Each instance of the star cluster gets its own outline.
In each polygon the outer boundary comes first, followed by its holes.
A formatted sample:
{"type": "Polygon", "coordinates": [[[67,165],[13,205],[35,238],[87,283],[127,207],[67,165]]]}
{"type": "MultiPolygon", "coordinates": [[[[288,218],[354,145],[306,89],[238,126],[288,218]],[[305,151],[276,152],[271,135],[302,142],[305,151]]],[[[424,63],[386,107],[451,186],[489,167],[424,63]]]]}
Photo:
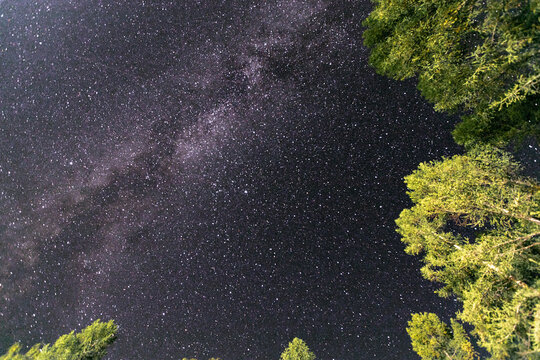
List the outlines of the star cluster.
{"type": "Polygon", "coordinates": [[[455,119],[436,113],[421,99],[412,82],[394,82],[374,74],[362,43],[362,22],[371,8],[369,1],[136,1],[0,1],[0,344],[4,350],[12,342],[51,341],[64,332],[83,327],[96,319],[115,319],[121,328],[108,359],[173,359],[216,356],[225,359],[276,359],[294,335],[304,339],[319,359],[414,359],[405,328],[411,312],[424,311],[452,312],[456,306],[433,295],[434,286],[421,279],[418,259],[405,255],[393,221],[408,203],[402,179],[421,162],[457,152],[450,135],[455,119]]]}

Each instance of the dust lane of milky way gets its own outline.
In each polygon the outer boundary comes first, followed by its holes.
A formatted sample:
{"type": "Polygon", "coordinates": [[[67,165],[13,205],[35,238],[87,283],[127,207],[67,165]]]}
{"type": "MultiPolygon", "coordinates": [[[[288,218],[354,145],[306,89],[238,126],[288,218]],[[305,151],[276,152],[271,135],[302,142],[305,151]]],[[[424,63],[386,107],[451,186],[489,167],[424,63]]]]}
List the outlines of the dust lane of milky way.
{"type": "Polygon", "coordinates": [[[107,359],[171,359],[216,356],[226,359],[277,359],[285,344],[295,336],[303,338],[320,359],[415,359],[404,328],[412,311],[452,312],[455,306],[432,295],[434,287],[420,278],[418,260],[405,255],[392,221],[408,203],[401,179],[421,162],[457,152],[449,134],[455,120],[433,112],[410,83],[396,83],[375,75],[367,63],[367,50],[361,46],[362,21],[372,7],[367,1],[39,1],[4,1],[0,1],[0,350],[21,339],[25,344],[56,339],[57,335],[85,326],[95,319],[115,319],[120,326],[119,338],[107,359]]]}

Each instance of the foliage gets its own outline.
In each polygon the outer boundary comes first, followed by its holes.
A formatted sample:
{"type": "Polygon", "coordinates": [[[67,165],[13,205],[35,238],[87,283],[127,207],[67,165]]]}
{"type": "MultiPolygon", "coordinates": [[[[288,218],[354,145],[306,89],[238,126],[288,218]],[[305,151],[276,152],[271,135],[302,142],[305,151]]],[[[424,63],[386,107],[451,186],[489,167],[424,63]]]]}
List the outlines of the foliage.
{"type": "MultiPolygon", "coordinates": [[[[414,204],[412,208],[403,210],[396,222],[403,241],[407,244],[406,251],[410,254],[424,254],[423,276],[430,280],[445,284],[438,292],[443,296],[455,295],[463,304],[463,311],[457,314],[457,318],[473,325],[478,344],[486,348],[495,359],[516,358],[540,358],[539,324],[540,312],[540,185],[533,179],[520,176],[520,167],[507,152],[486,146],[471,148],[467,154],[428,163],[422,163],[417,170],[405,178],[410,197],[414,204]]],[[[438,339],[445,339],[441,330],[437,332],[438,339]]],[[[430,351],[437,352],[437,346],[430,351]]],[[[418,318],[413,324],[419,324],[418,318]]]]}
{"type": "Polygon", "coordinates": [[[447,359],[464,360],[474,360],[479,358],[477,354],[474,350],[468,336],[460,323],[453,319],[451,321],[451,329],[439,319],[437,315],[430,313],[423,313],[421,314],[413,314],[412,319],[408,325],[407,331],[412,341],[413,350],[425,360],[447,359]]]}
{"type": "Polygon", "coordinates": [[[113,321],[105,322],[98,320],[75,335],[74,331],[69,334],[61,336],[54,344],[37,344],[25,353],[21,353],[21,344],[16,344],[11,347],[5,355],[0,356],[0,360],[98,360],[102,358],[106,355],[106,349],[113,343],[116,338],[117,327],[113,321]]]}
{"type": "Polygon", "coordinates": [[[315,360],[316,357],[313,352],[310,351],[308,347],[304,341],[298,338],[294,338],[289,344],[280,357],[281,360],[315,360]]]}
{"type": "Polygon", "coordinates": [[[461,144],[477,141],[501,143],[530,134],[538,138],[540,134],[540,93],[540,23],[540,0],[375,0],[375,8],[363,24],[368,27],[364,34],[365,44],[372,49],[370,62],[379,73],[401,80],[417,76],[419,89],[426,98],[434,103],[436,110],[454,112],[459,111],[466,116],[454,133],[456,141],[461,144]]]}

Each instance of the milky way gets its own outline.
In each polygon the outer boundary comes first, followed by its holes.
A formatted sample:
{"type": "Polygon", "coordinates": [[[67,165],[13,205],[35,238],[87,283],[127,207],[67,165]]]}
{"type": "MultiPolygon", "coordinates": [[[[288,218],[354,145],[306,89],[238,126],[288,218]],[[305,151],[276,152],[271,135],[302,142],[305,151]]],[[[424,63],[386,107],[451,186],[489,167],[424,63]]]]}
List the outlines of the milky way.
{"type": "Polygon", "coordinates": [[[276,359],[292,336],[303,338],[320,359],[414,359],[405,328],[411,312],[432,311],[449,314],[456,309],[452,300],[444,301],[432,294],[435,287],[421,279],[419,259],[405,256],[393,221],[408,203],[402,179],[421,162],[458,152],[449,135],[456,119],[435,113],[409,82],[397,83],[374,74],[362,44],[362,21],[372,7],[368,1],[56,1],[17,1],[0,1],[0,351],[16,340],[28,344],[53,340],[60,334],[83,327],[96,319],[114,319],[120,325],[119,336],[107,359],[123,360],[218,356],[226,359],[276,359]]]}

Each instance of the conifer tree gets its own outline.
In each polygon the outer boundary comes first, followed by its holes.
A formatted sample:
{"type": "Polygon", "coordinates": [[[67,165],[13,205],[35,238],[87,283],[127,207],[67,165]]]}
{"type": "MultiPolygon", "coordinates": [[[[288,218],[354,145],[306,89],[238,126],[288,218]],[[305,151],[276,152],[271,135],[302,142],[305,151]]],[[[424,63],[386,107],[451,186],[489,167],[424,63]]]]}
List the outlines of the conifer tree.
{"type": "Polygon", "coordinates": [[[99,360],[105,356],[107,348],[115,341],[117,328],[113,321],[103,322],[97,319],[94,323],[84,329],[79,333],[75,334],[74,332],[62,336],[53,344],[36,344],[25,353],[21,353],[22,348],[20,344],[15,344],[11,346],[7,353],[0,357],[0,360],[99,360]]]}
{"type": "Polygon", "coordinates": [[[316,357],[313,352],[310,351],[308,347],[304,341],[298,338],[294,338],[289,344],[287,348],[283,352],[280,357],[281,360],[315,360],[316,357]]]}
{"type": "Polygon", "coordinates": [[[536,0],[409,0],[374,0],[375,8],[363,24],[368,27],[364,34],[365,43],[372,51],[369,61],[379,73],[400,80],[417,76],[420,92],[433,103],[437,111],[460,112],[463,116],[463,121],[453,133],[457,143],[464,144],[474,141],[497,144],[528,135],[540,137],[540,48],[540,2],[536,0]]]}
{"type": "Polygon", "coordinates": [[[413,314],[412,319],[408,325],[407,331],[412,341],[413,350],[420,355],[422,359],[427,360],[445,359],[452,360],[475,360],[479,358],[472,345],[468,336],[460,323],[453,319],[451,321],[451,329],[440,320],[436,314],[430,313],[423,313],[421,314],[413,314]]]}
{"type": "MultiPolygon", "coordinates": [[[[484,347],[492,354],[494,359],[540,358],[540,198],[540,185],[536,180],[520,176],[520,165],[514,161],[509,153],[493,148],[484,146],[473,148],[467,154],[419,165],[419,169],[405,178],[414,207],[403,210],[397,221],[398,230],[409,254],[423,254],[425,264],[422,270],[423,277],[445,285],[437,292],[442,296],[455,296],[463,303],[463,310],[457,314],[457,318],[472,325],[478,344],[484,347]]],[[[437,338],[446,339],[442,334],[441,329],[437,338]]],[[[419,320],[413,318],[416,330],[419,320]]]]}

